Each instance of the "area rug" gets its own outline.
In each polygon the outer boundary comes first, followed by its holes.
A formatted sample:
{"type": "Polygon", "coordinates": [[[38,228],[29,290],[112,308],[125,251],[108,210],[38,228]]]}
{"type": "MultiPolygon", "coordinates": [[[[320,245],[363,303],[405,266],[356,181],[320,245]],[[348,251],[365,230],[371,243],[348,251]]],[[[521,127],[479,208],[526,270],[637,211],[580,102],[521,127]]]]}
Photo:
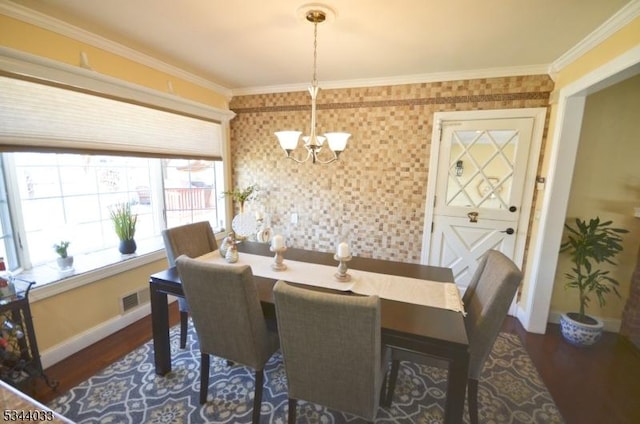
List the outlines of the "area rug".
{"type": "MultiPolygon", "coordinates": [[[[125,424],[160,423],[164,424],[207,423],[250,423],[254,388],[253,371],[242,366],[228,366],[225,360],[212,356],[209,395],[206,405],[199,405],[199,353],[197,339],[191,326],[186,349],[179,349],[179,328],[171,329],[172,372],[162,378],[154,373],[152,341],[147,343],[93,377],[57,398],[49,404],[51,408],[78,423],[125,424]]],[[[479,386],[479,415],[481,423],[563,423],[562,417],[516,334],[501,333],[486,364],[479,386]]],[[[392,406],[379,409],[375,423],[442,423],[448,371],[402,361],[392,406]]],[[[287,423],[287,383],[281,355],[278,351],[269,361],[265,370],[265,381],[261,411],[261,423],[287,423]]],[[[363,423],[360,418],[301,401],[298,405],[298,423],[363,423]]],[[[468,414],[465,406],[464,420],[468,423],[468,414]]]]}

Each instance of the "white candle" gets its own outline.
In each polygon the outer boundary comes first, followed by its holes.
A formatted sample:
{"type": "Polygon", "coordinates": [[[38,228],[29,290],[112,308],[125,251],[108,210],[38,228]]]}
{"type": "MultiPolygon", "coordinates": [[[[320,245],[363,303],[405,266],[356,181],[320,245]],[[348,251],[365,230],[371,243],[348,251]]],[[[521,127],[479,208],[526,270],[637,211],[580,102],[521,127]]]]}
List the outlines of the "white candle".
{"type": "Polygon", "coordinates": [[[272,239],[272,243],[271,245],[274,250],[277,249],[282,249],[284,246],[284,240],[282,235],[275,235],[272,239]]]}
{"type": "Polygon", "coordinates": [[[337,256],[340,258],[344,258],[349,256],[350,254],[349,250],[349,246],[346,242],[342,242],[338,245],[337,250],[337,256]]]}

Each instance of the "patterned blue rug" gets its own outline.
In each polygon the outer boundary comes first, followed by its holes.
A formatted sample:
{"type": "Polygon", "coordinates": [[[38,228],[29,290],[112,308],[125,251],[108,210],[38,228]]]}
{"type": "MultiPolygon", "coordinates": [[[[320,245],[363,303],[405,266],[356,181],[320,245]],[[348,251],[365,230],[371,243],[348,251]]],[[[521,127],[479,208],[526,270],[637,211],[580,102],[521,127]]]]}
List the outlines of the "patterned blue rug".
{"type": "MultiPolygon", "coordinates": [[[[171,342],[173,371],[163,378],[154,373],[152,342],[147,343],[93,377],[52,401],[48,406],[77,423],[130,424],[154,423],[163,424],[206,423],[250,423],[254,390],[253,371],[238,365],[229,367],[223,359],[212,357],[209,396],[206,405],[199,405],[199,354],[197,338],[191,328],[186,350],[178,347],[178,328],[171,329],[171,342]]],[[[559,412],[516,334],[501,333],[486,364],[479,386],[479,417],[481,423],[563,423],[559,412]]],[[[402,362],[393,401],[392,408],[379,408],[376,423],[418,423],[433,424],[443,422],[443,408],[446,392],[447,370],[402,362]]],[[[287,384],[281,356],[278,351],[266,365],[261,418],[262,423],[286,424],[287,418],[287,384]]],[[[359,418],[301,401],[298,405],[298,423],[363,423],[359,418]]],[[[469,421],[465,407],[465,422],[469,421]]]]}

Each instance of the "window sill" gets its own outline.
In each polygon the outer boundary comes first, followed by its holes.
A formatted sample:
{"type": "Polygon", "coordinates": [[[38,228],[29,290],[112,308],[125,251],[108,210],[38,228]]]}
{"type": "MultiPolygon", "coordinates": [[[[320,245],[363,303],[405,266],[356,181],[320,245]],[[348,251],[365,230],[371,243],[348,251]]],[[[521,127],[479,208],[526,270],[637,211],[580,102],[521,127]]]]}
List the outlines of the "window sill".
{"type": "Polygon", "coordinates": [[[32,302],[48,298],[126,271],[166,258],[162,239],[159,237],[139,242],[136,253],[129,255],[121,255],[116,248],[109,249],[85,255],[74,255],[74,268],[69,272],[59,272],[55,261],[35,267],[29,270],[16,274],[17,278],[35,282],[30,292],[29,298],[32,302]]]}

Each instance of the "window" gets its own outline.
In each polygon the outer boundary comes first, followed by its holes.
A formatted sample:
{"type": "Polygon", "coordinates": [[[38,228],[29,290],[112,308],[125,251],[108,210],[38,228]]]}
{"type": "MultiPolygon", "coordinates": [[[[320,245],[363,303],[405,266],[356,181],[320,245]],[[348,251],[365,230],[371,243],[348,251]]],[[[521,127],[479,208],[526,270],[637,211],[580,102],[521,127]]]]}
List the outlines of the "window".
{"type": "Polygon", "coordinates": [[[13,248],[12,233],[23,234],[20,245],[21,258],[6,254],[12,270],[19,264],[26,269],[53,261],[55,257],[52,245],[63,240],[71,241],[70,251],[75,255],[96,252],[106,249],[115,249],[119,243],[110,218],[110,210],[115,204],[129,202],[138,217],[135,241],[158,238],[162,229],[207,219],[215,230],[221,228],[224,221],[224,205],[220,195],[224,191],[222,161],[147,158],[122,156],[60,153],[4,153],[3,158],[4,167],[12,177],[5,179],[11,198],[16,199],[14,207],[16,218],[13,232],[10,225],[0,236],[7,239],[4,244],[5,250],[13,248]]]}
{"type": "Polygon", "coordinates": [[[193,222],[208,220],[214,229],[224,227],[224,214],[218,214],[214,217],[211,212],[224,210],[224,203],[221,199],[223,183],[223,167],[221,161],[188,160],[167,159],[162,161],[162,168],[164,187],[164,198],[167,224],[168,228],[193,222]]]}
{"type": "MultiPolygon", "coordinates": [[[[116,248],[118,241],[110,221],[109,208],[116,202],[129,201],[139,217],[136,233],[137,253],[156,252],[163,247],[159,232],[164,228],[201,220],[209,220],[215,230],[222,230],[226,214],[221,194],[225,189],[224,175],[229,172],[222,160],[229,120],[235,116],[232,112],[152,90],[68,65],[5,50],[0,54],[2,73],[0,77],[0,218],[0,255],[4,256],[11,271],[20,268],[29,270],[22,275],[40,282],[61,279],[54,264],[56,256],[52,244],[70,239],[76,273],[94,270],[122,261],[116,248]],[[86,257],[88,265],[79,267],[78,255],[86,257]]],[[[111,268],[91,275],[84,275],[64,287],[76,286],[113,272],[111,268]]],[[[130,268],[158,256],[157,253],[119,264],[113,271],[130,268]]]]}
{"type": "Polygon", "coordinates": [[[122,261],[117,250],[118,241],[110,217],[110,211],[115,203],[129,202],[139,217],[135,237],[139,253],[156,252],[162,248],[161,229],[207,219],[215,230],[222,231],[225,225],[225,213],[222,193],[225,189],[223,155],[226,125],[233,113],[116,81],[96,73],[88,76],[75,67],[58,64],[52,69],[57,81],[51,82],[48,63],[19,56],[4,64],[10,68],[0,75],[0,242],[0,256],[4,257],[10,270],[23,269],[40,283],[41,271],[49,269],[45,282],[61,279],[54,264],[56,257],[53,244],[65,240],[71,241],[69,252],[75,256],[74,266],[78,274],[122,261]],[[79,266],[78,256],[83,256],[88,265],[79,266]]]}

